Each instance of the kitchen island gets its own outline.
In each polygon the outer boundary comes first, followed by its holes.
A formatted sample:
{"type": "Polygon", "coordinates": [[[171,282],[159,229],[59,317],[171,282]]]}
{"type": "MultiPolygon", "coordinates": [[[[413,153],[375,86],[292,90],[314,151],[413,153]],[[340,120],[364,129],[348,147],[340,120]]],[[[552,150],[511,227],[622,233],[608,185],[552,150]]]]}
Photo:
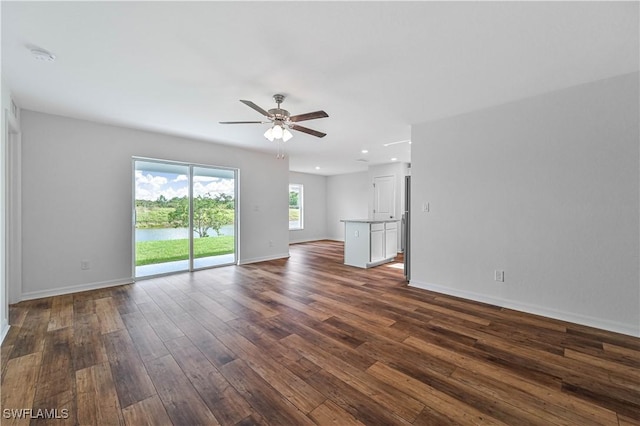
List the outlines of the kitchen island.
{"type": "Polygon", "coordinates": [[[345,227],[344,264],[362,268],[369,268],[393,261],[397,254],[398,244],[398,220],[394,219],[377,220],[373,219],[344,219],[345,227]]]}

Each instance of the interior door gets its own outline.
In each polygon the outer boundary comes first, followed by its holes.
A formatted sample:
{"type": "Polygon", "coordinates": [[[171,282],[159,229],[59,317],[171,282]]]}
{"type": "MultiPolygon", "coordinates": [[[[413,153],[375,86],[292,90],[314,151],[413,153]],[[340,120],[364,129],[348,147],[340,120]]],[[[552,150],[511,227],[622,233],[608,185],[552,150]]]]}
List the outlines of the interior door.
{"type": "Polygon", "coordinates": [[[395,176],[378,176],[374,178],[374,197],[373,218],[377,220],[388,219],[393,219],[396,217],[395,192],[395,176]]]}

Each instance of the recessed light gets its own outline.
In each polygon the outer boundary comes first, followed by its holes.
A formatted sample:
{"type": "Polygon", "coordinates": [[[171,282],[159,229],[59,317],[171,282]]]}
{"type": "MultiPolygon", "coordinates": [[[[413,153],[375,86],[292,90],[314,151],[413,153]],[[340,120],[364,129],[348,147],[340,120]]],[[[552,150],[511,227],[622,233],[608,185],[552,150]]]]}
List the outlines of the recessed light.
{"type": "Polygon", "coordinates": [[[369,152],[368,150],[364,149],[360,152],[364,154],[365,154],[369,152]]]}
{"type": "Polygon", "coordinates": [[[320,170],[320,168],[321,167],[317,166],[316,165],[315,170],[320,170]]]}
{"type": "Polygon", "coordinates": [[[391,158],[391,161],[397,161],[397,159],[398,158],[395,157],[391,158]]]}
{"type": "Polygon", "coordinates": [[[43,49],[37,48],[33,48],[29,50],[31,51],[30,52],[35,59],[41,61],[47,62],[51,62],[55,61],[55,55],[43,49]]]}

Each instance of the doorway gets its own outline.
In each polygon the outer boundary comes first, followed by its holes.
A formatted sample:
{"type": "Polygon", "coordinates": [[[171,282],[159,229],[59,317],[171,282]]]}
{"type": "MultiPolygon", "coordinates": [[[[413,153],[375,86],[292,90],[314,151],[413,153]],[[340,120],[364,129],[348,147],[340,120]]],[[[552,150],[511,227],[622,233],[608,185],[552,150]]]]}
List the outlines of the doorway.
{"type": "Polygon", "coordinates": [[[134,210],[133,231],[134,276],[138,278],[236,264],[237,204],[237,170],[217,167],[147,159],[134,159],[134,210]]]}

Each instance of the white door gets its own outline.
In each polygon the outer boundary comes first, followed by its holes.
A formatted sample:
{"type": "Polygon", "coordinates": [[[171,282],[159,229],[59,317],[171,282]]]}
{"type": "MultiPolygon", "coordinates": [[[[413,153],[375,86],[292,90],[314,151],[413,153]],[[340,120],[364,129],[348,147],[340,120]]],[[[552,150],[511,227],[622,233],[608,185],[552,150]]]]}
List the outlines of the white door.
{"type": "Polygon", "coordinates": [[[379,176],[374,178],[374,197],[373,218],[377,220],[388,219],[393,219],[396,217],[395,194],[395,176],[379,176]]]}

